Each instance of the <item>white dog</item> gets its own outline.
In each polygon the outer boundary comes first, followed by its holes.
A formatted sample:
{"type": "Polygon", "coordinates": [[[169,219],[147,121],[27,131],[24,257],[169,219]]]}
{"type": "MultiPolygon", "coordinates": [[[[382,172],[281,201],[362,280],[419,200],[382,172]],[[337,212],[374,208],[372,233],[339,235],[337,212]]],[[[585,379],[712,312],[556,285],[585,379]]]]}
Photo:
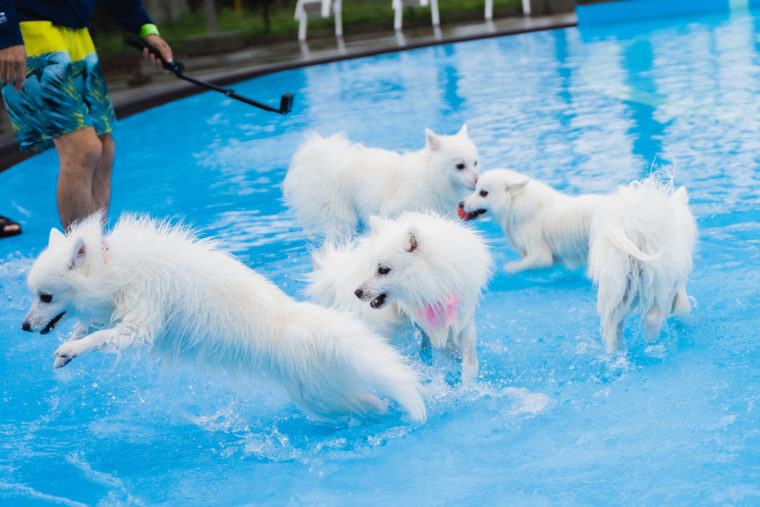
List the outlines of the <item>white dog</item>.
{"type": "Polygon", "coordinates": [[[470,220],[488,212],[492,212],[504,231],[511,246],[523,256],[522,260],[508,263],[504,268],[510,272],[547,267],[558,262],[572,268],[588,264],[588,273],[598,286],[597,306],[607,351],[614,352],[620,345],[623,319],[632,312],[643,314],[650,337],[657,335],[669,311],[680,314],[690,311],[685,286],[692,264],[692,253],[696,239],[696,223],[688,207],[688,198],[684,187],[673,193],[672,185],[661,184],[653,177],[621,187],[614,194],[568,196],[540,182],[510,170],[502,169],[486,172],[480,177],[475,191],[460,204],[459,213],[462,220],[470,220]]]}
{"type": "Polygon", "coordinates": [[[354,312],[390,340],[404,324],[414,323],[426,334],[433,346],[455,354],[462,359],[462,377],[466,380],[477,376],[475,311],[490,274],[491,258],[487,246],[479,234],[453,220],[431,215],[407,212],[395,219],[369,218],[370,235],[342,248],[330,246],[315,254],[315,272],[311,274],[307,293],[318,302],[354,312]]]}
{"type": "Polygon", "coordinates": [[[603,200],[594,216],[591,227],[588,273],[598,286],[597,308],[607,352],[612,353],[619,348],[622,335],[623,321],[628,314],[637,313],[644,318],[645,326],[650,338],[657,336],[667,315],[671,312],[677,315],[690,312],[690,302],[685,288],[692,265],[692,257],[697,235],[696,222],[688,206],[688,196],[684,186],[673,192],[672,184],[659,183],[654,176],[619,188],[616,193],[603,200]]]}
{"type": "Polygon", "coordinates": [[[64,366],[72,359],[94,349],[118,353],[137,346],[151,346],[169,359],[188,359],[247,374],[261,374],[282,383],[301,410],[320,418],[332,418],[348,414],[362,415],[385,410],[385,404],[374,393],[395,399],[416,422],[425,420],[425,408],[416,374],[389,344],[350,314],[295,301],[263,277],[207,241],[194,239],[187,230],[144,218],[122,217],[110,233],[104,236],[97,215],[73,227],[67,237],[53,228],[47,249],[42,252],[29,273],[28,283],[35,300],[21,327],[26,331],[48,333],[65,315],[77,318],[84,330],[92,326],[101,329],[61,345],[56,352],[55,368],[64,366]]]}
{"type": "Polygon", "coordinates": [[[475,185],[478,177],[478,150],[468,135],[466,124],[455,136],[443,136],[426,129],[426,146],[422,150],[403,154],[353,143],[340,134],[325,138],[312,134],[295,153],[283,183],[283,191],[287,204],[294,209],[305,228],[331,239],[350,237],[358,227],[366,222],[371,215],[390,217],[402,211],[432,211],[444,214],[453,214],[457,204],[475,185]]]}
{"type": "Polygon", "coordinates": [[[507,263],[504,267],[506,271],[513,273],[525,270],[545,268],[559,263],[573,269],[587,264],[590,226],[594,212],[603,200],[603,196],[590,194],[569,196],[525,175],[506,169],[497,169],[483,173],[478,180],[475,191],[460,203],[458,212],[463,221],[471,220],[487,212],[492,213],[504,232],[511,247],[521,255],[521,260],[507,263]]]}

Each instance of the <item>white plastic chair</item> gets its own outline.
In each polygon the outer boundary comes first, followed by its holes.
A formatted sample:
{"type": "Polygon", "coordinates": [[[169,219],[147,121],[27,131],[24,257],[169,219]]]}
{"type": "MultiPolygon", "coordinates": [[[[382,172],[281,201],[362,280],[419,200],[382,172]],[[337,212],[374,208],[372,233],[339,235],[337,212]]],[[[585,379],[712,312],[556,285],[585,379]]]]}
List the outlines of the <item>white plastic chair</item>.
{"type": "Polygon", "coordinates": [[[402,29],[402,24],[403,8],[408,7],[426,7],[430,3],[431,9],[432,25],[436,27],[440,25],[440,22],[438,6],[438,0],[393,0],[392,5],[394,12],[394,30],[398,31],[402,29]]]}
{"type": "Polygon", "coordinates": [[[298,0],[296,6],[294,18],[299,21],[298,40],[302,42],[306,40],[306,35],[308,19],[318,17],[329,18],[331,9],[335,20],[335,34],[336,38],[342,38],[342,0],[298,0]]]}
{"type": "MultiPolygon", "coordinates": [[[[486,0],[485,5],[485,20],[493,20],[493,0],[486,0]]],[[[530,0],[522,0],[522,4],[523,10],[524,15],[530,15],[531,11],[530,6],[530,0]]]]}

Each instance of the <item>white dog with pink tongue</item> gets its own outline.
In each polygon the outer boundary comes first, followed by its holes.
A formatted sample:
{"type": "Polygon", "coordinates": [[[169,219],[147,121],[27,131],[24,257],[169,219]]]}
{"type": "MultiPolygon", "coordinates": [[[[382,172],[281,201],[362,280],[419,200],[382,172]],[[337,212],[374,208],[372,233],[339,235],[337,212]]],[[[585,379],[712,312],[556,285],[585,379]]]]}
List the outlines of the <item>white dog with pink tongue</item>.
{"type": "Polygon", "coordinates": [[[412,323],[425,333],[434,347],[462,359],[462,380],[474,378],[478,372],[475,313],[481,295],[488,281],[492,262],[488,247],[478,233],[456,221],[436,215],[408,212],[395,219],[369,218],[370,234],[343,246],[328,245],[314,255],[315,271],[309,275],[308,295],[318,303],[354,312],[377,331],[390,339],[404,326],[412,323]]]}

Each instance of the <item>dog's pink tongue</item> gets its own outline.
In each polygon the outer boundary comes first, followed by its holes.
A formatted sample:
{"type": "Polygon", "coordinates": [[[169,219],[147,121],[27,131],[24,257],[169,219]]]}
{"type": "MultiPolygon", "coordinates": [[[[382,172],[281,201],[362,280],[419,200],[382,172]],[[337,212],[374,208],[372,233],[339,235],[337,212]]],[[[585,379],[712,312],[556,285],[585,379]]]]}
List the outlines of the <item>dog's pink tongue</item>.
{"type": "Polygon", "coordinates": [[[463,220],[463,221],[467,221],[472,217],[472,213],[469,213],[465,211],[462,207],[457,207],[457,211],[459,218],[463,220]]]}

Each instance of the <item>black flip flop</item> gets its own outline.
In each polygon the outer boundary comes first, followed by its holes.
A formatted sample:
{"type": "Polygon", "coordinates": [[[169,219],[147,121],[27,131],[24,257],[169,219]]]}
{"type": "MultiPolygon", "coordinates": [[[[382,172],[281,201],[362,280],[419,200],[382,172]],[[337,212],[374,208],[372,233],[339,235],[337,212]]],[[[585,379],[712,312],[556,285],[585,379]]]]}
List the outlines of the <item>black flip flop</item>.
{"type": "Polygon", "coordinates": [[[19,224],[3,216],[0,216],[0,238],[10,237],[21,234],[21,228],[19,224]],[[17,225],[20,227],[16,230],[6,231],[6,226],[17,225]]]}

